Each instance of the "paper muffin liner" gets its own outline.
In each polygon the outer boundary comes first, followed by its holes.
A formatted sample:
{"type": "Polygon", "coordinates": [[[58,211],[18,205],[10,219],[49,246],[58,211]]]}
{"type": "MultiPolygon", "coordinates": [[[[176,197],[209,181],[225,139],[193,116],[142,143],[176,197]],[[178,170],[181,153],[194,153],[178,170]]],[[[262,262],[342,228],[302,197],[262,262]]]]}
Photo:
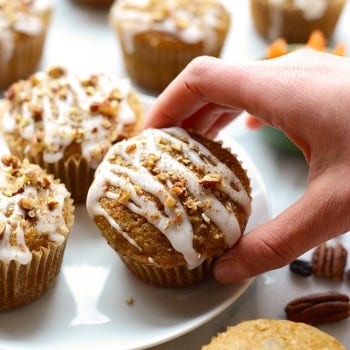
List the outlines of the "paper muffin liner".
{"type": "Polygon", "coordinates": [[[27,35],[16,33],[13,34],[13,47],[12,52],[8,53],[8,44],[7,40],[0,40],[0,88],[6,88],[14,82],[20,79],[26,78],[31,74],[35,72],[40,62],[45,44],[46,35],[51,15],[51,10],[48,11],[40,15],[44,24],[43,30],[39,33],[35,35],[27,35]]]}
{"type": "Polygon", "coordinates": [[[122,261],[135,276],[147,283],[158,287],[173,288],[180,288],[187,287],[198,284],[206,279],[211,275],[211,271],[214,260],[213,258],[207,258],[201,265],[194,269],[190,270],[185,265],[183,266],[172,268],[165,268],[143,264],[128,257],[121,255],[119,255],[122,261]]]}
{"type": "MultiPolygon", "coordinates": [[[[185,44],[174,39],[170,43],[166,42],[163,46],[161,42],[155,48],[152,42],[152,35],[146,35],[141,34],[134,37],[134,50],[131,54],[126,48],[121,31],[116,27],[116,29],[120,42],[125,67],[128,74],[133,81],[142,88],[154,92],[161,92],[186,66],[193,58],[203,55],[207,55],[219,57],[226,37],[226,33],[221,33],[218,37],[216,44],[210,51],[206,51],[202,43],[196,44],[185,44]]],[[[160,37],[159,41],[163,40],[160,37]]]]}
{"type": "Polygon", "coordinates": [[[94,176],[95,169],[91,168],[90,161],[84,157],[81,156],[77,157],[72,156],[60,159],[58,162],[52,163],[45,162],[43,159],[42,153],[40,153],[35,156],[25,153],[25,148],[24,143],[16,141],[15,135],[5,134],[4,136],[11,154],[22,160],[27,159],[32,163],[40,166],[55,177],[65,184],[73,199],[76,204],[85,203],[87,193],[94,176]]]}
{"type": "Polygon", "coordinates": [[[64,253],[66,242],[60,245],[50,243],[48,247],[42,247],[40,251],[34,252],[30,263],[24,265],[12,259],[9,263],[0,261],[0,286],[1,290],[0,297],[0,311],[12,309],[30,303],[35,300],[48,290],[54,283],[60,271],[64,253]]]}

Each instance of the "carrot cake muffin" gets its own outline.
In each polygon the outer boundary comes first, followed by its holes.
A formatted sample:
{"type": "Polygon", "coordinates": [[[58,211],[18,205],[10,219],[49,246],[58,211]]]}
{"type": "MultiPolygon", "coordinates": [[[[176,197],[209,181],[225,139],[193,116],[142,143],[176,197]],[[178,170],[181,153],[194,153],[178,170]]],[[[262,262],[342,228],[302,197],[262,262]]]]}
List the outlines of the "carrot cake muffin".
{"type": "Polygon", "coordinates": [[[0,89],[6,88],[12,83],[21,78],[26,78],[36,70],[41,58],[44,46],[46,34],[50,21],[52,9],[51,1],[47,0],[0,0],[0,89]]]}
{"type": "Polygon", "coordinates": [[[23,80],[13,84],[5,94],[5,101],[0,108],[0,114],[3,133],[12,154],[22,159],[27,158],[33,163],[38,164],[64,182],[77,203],[84,202],[96,168],[112,144],[123,138],[132,136],[139,131],[142,123],[142,107],[137,94],[132,88],[128,79],[114,78],[104,75],[92,75],[81,77],[69,75],[63,67],[53,67],[44,72],[40,72],[33,75],[27,80],[23,80]]]}
{"type": "Polygon", "coordinates": [[[253,21],[256,29],[262,36],[269,40],[273,40],[279,37],[285,38],[288,42],[295,43],[305,43],[313,30],[320,30],[329,38],[335,27],[345,4],[347,0],[251,0],[251,9],[253,21]]]}
{"type": "Polygon", "coordinates": [[[249,321],[242,322],[235,326],[230,327],[224,332],[219,334],[211,340],[209,344],[202,347],[202,350],[265,350],[269,349],[282,350],[345,350],[345,348],[338,340],[322,331],[312,326],[306,324],[283,320],[258,319],[249,321]]]}
{"type": "Polygon", "coordinates": [[[113,4],[114,0],[71,0],[74,2],[83,5],[92,6],[98,8],[107,8],[113,4]]]}
{"type": "Polygon", "coordinates": [[[0,291],[0,311],[10,309],[32,302],[45,292],[55,281],[60,271],[64,250],[70,229],[73,223],[73,202],[68,191],[64,185],[55,180],[37,165],[30,164],[26,159],[21,163],[19,159],[10,155],[3,155],[0,159],[0,291]]]}
{"type": "Polygon", "coordinates": [[[202,55],[220,56],[230,25],[230,14],[219,0],[117,0],[112,7],[110,14],[111,25],[114,29],[120,42],[126,69],[130,77],[141,87],[155,93],[161,92],[194,57],[202,55]]]}
{"type": "Polygon", "coordinates": [[[209,275],[213,261],[240,238],[245,228],[251,209],[250,183],[246,173],[237,159],[229,150],[222,148],[221,144],[176,127],[164,129],[147,129],[137,136],[117,143],[110,150],[97,170],[87,198],[87,208],[90,216],[94,221],[111,247],[115,249],[123,261],[136,276],[151,284],[164,287],[185,287],[199,282],[209,275]]]}

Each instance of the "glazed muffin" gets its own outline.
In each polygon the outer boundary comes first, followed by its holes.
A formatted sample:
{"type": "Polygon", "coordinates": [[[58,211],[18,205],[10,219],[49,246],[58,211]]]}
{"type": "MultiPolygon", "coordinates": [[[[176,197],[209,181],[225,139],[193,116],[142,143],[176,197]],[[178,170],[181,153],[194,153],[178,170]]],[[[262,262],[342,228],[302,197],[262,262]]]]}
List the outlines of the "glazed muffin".
{"type": "Polygon", "coordinates": [[[269,40],[273,40],[279,37],[285,38],[288,42],[295,43],[305,43],[308,39],[312,31],[316,30],[320,30],[329,38],[335,27],[346,1],[347,0],[251,0],[251,11],[254,24],[257,31],[265,38],[269,40]]]}
{"type": "Polygon", "coordinates": [[[322,331],[310,325],[284,320],[260,319],[242,322],[235,326],[230,327],[224,332],[219,334],[211,340],[209,344],[202,347],[202,350],[243,350],[247,349],[252,350],[280,349],[287,350],[345,350],[345,348],[338,340],[322,331]]]}
{"type": "Polygon", "coordinates": [[[97,170],[87,198],[87,208],[90,216],[94,221],[107,241],[133,273],[147,283],[163,287],[184,287],[198,283],[209,276],[213,262],[240,238],[244,230],[251,211],[250,181],[237,158],[218,143],[195,134],[189,134],[183,129],[174,127],[165,129],[147,129],[137,136],[120,142],[113,146],[97,170]]]}
{"type": "Polygon", "coordinates": [[[173,1],[167,0],[148,0],[144,1],[130,0],[118,0],[112,7],[110,14],[110,22],[118,37],[122,51],[126,70],[133,81],[143,88],[154,93],[161,92],[193,58],[202,55],[219,56],[223,47],[230,24],[230,12],[217,0],[177,0],[173,1]]]}
{"type": "Polygon", "coordinates": [[[132,136],[139,131],[142,123],[142,106],[136,92],[132,87],[128,79],[114,78],[104,75],[92,75],[81,77],[70,75],[61,67],[54,67],[44,72],[40,72],[33,75],[27,80],[23,80],[13,84],[5,94],[6,98],[0,109],[2,131],[12,154],[22,159],[27,158],[30,162],[38,164],[64,182],[77,203],[84,202],[96,168],[113,143],[123,138],[132,136]]]}
{"type": "Polygon", "coordinates": [[[12,83],[22,78],[26,78],[31,74],[35,72],[42,56],[47,31],[49,26],[52,10],[52,6],[50,0],[0,0],[0,89],[5,89],[12,83]]]}
{"type": "Polygon", "coordinates": [[[71,0],[74,2],[78,4],[83,5],[92,6],[98,8],[107,8],[113,4],[114,0],[71,0]]]}
{"type": "Polygon", "coordinates": [[[9,155],[2,155],[0,161],[0,279],[0,310],[12,309],[31,302],[38,298],[53,285],[60,270],[64,252],[70,229],[73,223],[73,202],[68,191],[64,185],[55,180],[37,165],[30,164],[26,159],[22,162],[16,157],[9,155]]]}

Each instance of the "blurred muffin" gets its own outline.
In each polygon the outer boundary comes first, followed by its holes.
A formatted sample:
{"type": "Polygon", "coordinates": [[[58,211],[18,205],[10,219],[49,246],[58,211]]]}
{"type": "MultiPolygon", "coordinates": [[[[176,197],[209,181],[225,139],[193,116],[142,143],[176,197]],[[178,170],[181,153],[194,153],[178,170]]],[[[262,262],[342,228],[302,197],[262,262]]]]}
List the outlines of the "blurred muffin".
{"type": "Polygon", "coordinates": [[[283,320],[258,319],[249,321],[242,322],[235,326],[229,328],[224,332],[213,338],[209,344],[202,347],[202,350],[265,350],[269,349],[282,350],[345,350],[345,348],[338,340],[316,328],[306,324],[283,320]]]}
{"type": "Polygon", "coordinates": [[[256,29],[260,35],[269,40],[273,40],[279,37],[285,38],[288,42],[299,43],[305,43],[313,30],[321,30],[327,38],[331,35],[336,25],[343,8],[347,0],[251,0],[251,11],[254,24],[256,29]]]}
{"type": "Polygon", "coordinates": [[[114,0],[71,0],[77,4],[90,6],[101,8],[107,8],[113,4],[114,0]]]}
{"type": "Polygon", "coordinates": [[[6,93],[4,102],[0,108],[0,113],[3,134],[12,154],[22,159],[27,158],[30,162],[38,164],[64,182],[71,193],[74,200],[78,203],[84,202],[96,168],[112,144],[123,138],[131,136],[138,132],[142,123],[142,107],[137,94],[132,88],[128,79],[114,78],[104,75],[93,75],[81,77],[70,75],[61,67],[54,67],[45,72],[40,72],[33,75],[27,80],[20,81],[12,85],[6,93]]]}
{"type": "Polygon", "coordinates": [[[8,155],[3,155],[0,160],[0,275],[0,310],[12,309],[31,302],[38,298],[53,285],[60,270],[64,252],[70,229],[73,223],[73,202],[64,185],[55,180],[37,165],[30,164],[26,159],[21,163],[18,158],[8,155]]]}
{"type": "Polygon", "coordinates": [[[51,16],[52,6],[50,0],[0,0],[0,89],[6,88],[15,81],[22,78],[26,78],[36,70],[41,58],[45,42],[46,32],[47,32],[51,16]]]}
{"type": "Polygon", "coordinates": [[[245,171],[236,157],[218,143],[195,134],[189,134],[181,128],[149,129],[144,131],[136,137],[121,141],[113,146],[97,170],[87,198],[87,208],[90,216],[94,221],[107,241],[133,273],[147,283],[163,287],[184,287],[198,283],[209,275],[213,261],[240,238],[245,228],[251,210],[250,183],[245,171]]]}
{"type": "Polygon", "coordinates": [[[110,14],[110,21],[119,39],[124,59],[124,64],[129,75],[140,87],[155,93],[161,92],[194,57],[202,55],[220,56],[230,25],[230,12],[217,0],[177,0],[173,1],[167,0],[118,0],[112,7],[110,14]]]}

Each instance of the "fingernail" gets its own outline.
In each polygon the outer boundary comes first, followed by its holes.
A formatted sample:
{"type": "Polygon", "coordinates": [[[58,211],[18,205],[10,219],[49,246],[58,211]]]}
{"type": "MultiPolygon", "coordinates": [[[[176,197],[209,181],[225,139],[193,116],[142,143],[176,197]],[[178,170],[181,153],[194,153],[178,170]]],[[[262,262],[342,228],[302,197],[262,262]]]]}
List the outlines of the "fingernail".
{"type": "Polygon", "coordinates": [[[229,284],[235,282],[240,281],[248,277],[249,277],[246,271],[235,261],[231,259],[222,259],[224,260],[219,260],[215,265],[213,270],[214,276],[218,282],[225,284],[229,284]]]}

